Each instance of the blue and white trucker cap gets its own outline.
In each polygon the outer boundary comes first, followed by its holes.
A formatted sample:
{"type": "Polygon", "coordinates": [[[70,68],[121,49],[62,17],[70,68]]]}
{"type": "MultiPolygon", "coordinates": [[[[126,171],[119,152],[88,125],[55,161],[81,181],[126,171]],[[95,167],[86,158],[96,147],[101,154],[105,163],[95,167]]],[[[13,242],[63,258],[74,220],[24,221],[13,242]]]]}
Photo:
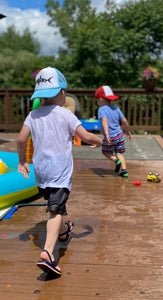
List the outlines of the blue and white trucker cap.
{"type": "Polygon", "coordinates": [[[64,76],[58,69],[50,67],[45,67],[47,68],[44,68],[36,75],[35,80],[35,89],[33,94],[30,99],[31,100],[35,99],[36,98],[50,98],[55,96],[58,95],[58,94],[62,88],[65,89],[67,88],[67,84],[66,80],[64,76]]]}

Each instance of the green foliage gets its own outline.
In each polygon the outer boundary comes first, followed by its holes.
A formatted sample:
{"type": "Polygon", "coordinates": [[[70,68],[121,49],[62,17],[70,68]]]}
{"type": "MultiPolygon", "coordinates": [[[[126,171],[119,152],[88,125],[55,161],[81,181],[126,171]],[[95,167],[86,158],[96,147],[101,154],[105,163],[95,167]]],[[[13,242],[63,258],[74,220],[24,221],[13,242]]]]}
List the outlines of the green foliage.
{"type": "Polygon", "coordinates": [[[40,50],[40,46],[37,40],[34,39],[28,29],[25,30],[22,36],[17,33],[14,27],[8,27],[7,31],[0,35],[0,88],[34,88],[34,79],[32,75],[32,72],[44,67],[48,65],[55,65],[55,57],[45,56],[39,57],[38,54],[40,50]]]}
{"type": "MultiPolygon", "coordinates": [[[[115,87],[142,87],[142,81],[140,75],[140,71],[150,65],[158,68],[161,73],[163,73],[163,67],[159,68],[162,58],[163,42],[163,7],[162,0],[143,0],[135,1],[129,0],[119,7],[115,5],[112,1],[106,1],[106,6],[107,10],[98,14],[91,6],[91,1],[87,0],[64,0],[61,7],[58,1],[48,0],[46,5],[48,14],[51,19],[49,25],[59,28],[60,32],[65,39],[65,43],[67,47],[65,58],[65,64],[70,73],[69,82],[77,87],[96,87],[102,84],[108,84],[115,87]],[[66,65],[69,60],[70,64],[66,65]]],[[[61,51],[58,60],[63,58],[61,51]]],[[[162,77],[159,83],[161,87],[162,81],[162,77]]]]}
{"type": "Polygon", "coordinates": [[[21,36],[17,31],[14,26],[8,28],[6,32],[0,34],[0,87],[22,87],[30,88],[34,86],[33,72],[49,65],[54,66],[61,70],[65,75],[67,79],[69,88],[96,88],[101,85],[105,84],[115,88],[143,87],[141,75],[143,70],[149,65],[158,69],[161,74],[157,87],[162,87],[163,81],[163,59],[162,55],[163,51],[163,4],[162,0],[129,0],[118,6],[112,1],[106,1],[106,11],[97,13],[96,9],[91,7],[91,0],[63,0],[61,7],[59,1],[47,0],[47,13],[50,17],[49,25],[54,27],[54,32],[59,29],[61,34],[64,39],[66,48],[60,49],[58,57],[50,56],[39,56],[40,46],[38,42],[29,31],[27,27],[21,36]]]}
{"type": "Polygon", "coordinates": [[[26,51],[20,50],[20,51],[16,53],[14,52],[10,49],[7,48],[0,52],[0,86],[5,88],[14,87],[12,88],[19,87],[27,87],[26,83],[27,82],[23,79],[26,78],[26,72],[28,72],[30,65],[31,61],[33,60],[35,56],[31,53],[26,51]],[[23,86],[21,86],[21,82],[23,82],[23,86]]]}
{"type": "Polygon", "coordinates": [[[22,35],[22,36],[17,32],[14,26],[9,26],[6,32],[3,32],[0,36],[0,50],[2,50],[6,48],[8,48],[12,49],[13,52],[16,52],[20,50],[20,49],[31,52],[37,55],[38,54],[40,50],[40,46],[37,40],[33,38],[31,33],[30,33],[28,29],[25,29],[22,35]]]}
{"type": "Polygon", "coordinates": [[[101,30],[100,19],[96,14],[94,9],[92,9],[90,3],[92,2],[88,0],[83,1],[79,0],[65,0],[60,8],[58,1],[48,0],[46,7],[48,8],[47,12],[51,18],[50,24],[59,28],[60,32],[65,39],[65,42],[67,46],[67,50],[60,50],[59,57],[57,61],[60,66],[59,61],[64,61],[62,71],[65,69],[65,74],[69,72],[68,82],[71,87],[94,87],[98,84],[99,78],[103,72],[100,66],[100,56],[102,52],[101,34],[100,33],[101,30]]]}
{"type": "Polygon", "coordinates": [[[47,10],[47,14],[49,15],[51,19],[49,23],[51,26],[59,28],[61,34],[65,39],[66,45],[70,50],[75,41],[76,35],[78,32],[78,26],[85,23],[84,22],[87,17],[91,17],[91,14],[92,10],[90,5],[91,1],[89,0],[64,0],[61,7],[58,1],[48,0],[46,6],[47,10]]]}
{"type": "MultiPolygon", "coordinates": [[[[120,7],[113,11],[108,12],[103,14],[104,19],[110,21],[114,30],[114,35],[111,36],[112,42],[114,46],[113,48],[114,58],[116,56],[117,64],[121,66],[121,70],[118,72],[121,79],[120,86],[124,83],[127,88],[127,83],[129,83],[131,87],[137,87],[141,84],[140,71],[142,68],[146,68],[149,64],[153,66],[157,67],[158,59],[161,59],[161,56],[163,48],[163,21],[162,23],[163,15],[163,5],[162,1],[158,0],[154,1],[150,0],[143,0],[135,1],[129,0],[120,7]]],[[[108,5],[108,11],[109,9],[109,3],[108,5]]]]}

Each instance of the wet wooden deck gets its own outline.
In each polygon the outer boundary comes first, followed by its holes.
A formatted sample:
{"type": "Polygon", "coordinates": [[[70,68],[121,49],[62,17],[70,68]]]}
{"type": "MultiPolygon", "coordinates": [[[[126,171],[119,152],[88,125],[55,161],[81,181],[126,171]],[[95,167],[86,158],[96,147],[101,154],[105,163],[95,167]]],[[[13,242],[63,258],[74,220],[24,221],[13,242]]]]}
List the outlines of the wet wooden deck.
{"type": "MultiPolygon", "coordinates": [[[[146,178],[149,171],[158,172],[163,179],[163,161],[127,161],[129,179],[120,178],[114,175],[113,166],[108,160],[74,160],[74,167],[72,191],[67,206],[70,219],[74,221],[75,225],[71,240],[67,246],[63,246],[58,242],[54,255],[59,259],[59,265],[62,269],[62,278],[52,279],[44,276],[36,266],[45,237],[47,215],[43,206],[35,207],[20,207],[9,220],[1,220],[0,225],[0,299],[5,300],[13,299],[21,300],[32,299],[44,300],[48,299],[65,300],[91,300],[95,299],[112,300],[163,299],[163,180],[159,183],[148,182],[146,178]],[[141,186],[134,186],[133,181],[142,181],[141,186]]],[[[33,203],[43,203],[43,198],[38,198],[33,203]]]]}

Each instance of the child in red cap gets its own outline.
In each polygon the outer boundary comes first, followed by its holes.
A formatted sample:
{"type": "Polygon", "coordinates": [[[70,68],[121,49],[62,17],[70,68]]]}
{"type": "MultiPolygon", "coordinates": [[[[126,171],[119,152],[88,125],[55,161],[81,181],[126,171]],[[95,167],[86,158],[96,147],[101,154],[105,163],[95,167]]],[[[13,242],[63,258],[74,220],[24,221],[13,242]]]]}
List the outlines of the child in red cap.
{"type": "Polygon", "coordinates": [[[128,173],[126,167],[126,162],[123,154],[125,151],[125,141],[123,132],[120,126],[120,124],[126,128],[126,132],[130,139],[133,138],[130,131],[128,122],[121,110],[117,106],[113,105],[111,101],[120,98],[114,95],[110,87],[108,86],[102,86],[96,90],[95,95],[96,100],[97,98],[97,103],[99,107],[98,112],[98,119],[101,119],[102,131],[104,136],[102,148],[102,153],[116,164],[115,170],[118,174],[121,168],[120,176],[124,177],[128,177],[128,173]]]}

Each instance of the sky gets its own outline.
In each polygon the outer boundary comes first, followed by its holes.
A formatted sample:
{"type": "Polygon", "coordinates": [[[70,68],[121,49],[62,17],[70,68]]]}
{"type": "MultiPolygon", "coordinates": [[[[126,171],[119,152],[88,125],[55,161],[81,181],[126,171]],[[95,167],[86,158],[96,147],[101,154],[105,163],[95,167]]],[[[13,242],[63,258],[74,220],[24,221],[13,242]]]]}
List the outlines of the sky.
{"type": "MultiPolygon", "coordinates": [[[[32,35],[39,41],[41,48],[40,55],[57,55],[59,47],[64,47],[64,41],[58,32],[54,36],[54,27],[48,26],[48,22],[50,19],[46,12],[45,4],[47,3],[47,0],[0,0],[0,14],[6,15],[6,18],[0,19],[0,34],[5,31],[6,31],[9,26],[14,25],[19,34],[22,34],[24,30],[28,27],[29,31],[34,34],[32,35]]],[[[104,11],[105,7],[106,0],[92,0],[92,7],[96,7],[98,11],[104,11]]],[[[119,4],[123,0],[115,0],[115,3],[119,4]]],[[[59,0],[60,4],[64,0],[59,0]]]]}

